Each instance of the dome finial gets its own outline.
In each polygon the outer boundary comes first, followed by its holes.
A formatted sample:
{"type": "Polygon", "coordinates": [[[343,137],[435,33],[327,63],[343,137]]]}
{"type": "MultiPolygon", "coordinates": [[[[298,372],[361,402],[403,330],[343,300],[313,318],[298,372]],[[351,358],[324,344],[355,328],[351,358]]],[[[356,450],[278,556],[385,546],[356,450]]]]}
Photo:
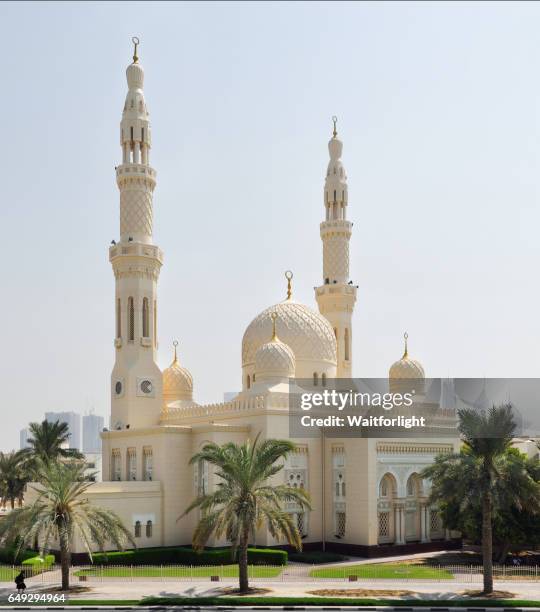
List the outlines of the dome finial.
{"type": "Polygon", "coordinates": [[[333,115],[335,116],[332,116],[333,126],[333,137],[335,138],[337,135],[337,116],[333,115]]]}
{"type": "Polygon", "coordinates": [[[287,280],[287,300],[290,300],[292,295],[292,284],[291,282],[293,277],[293,273],[290,269],[285,272],[285,277],[287,280]]]}
{"type": "Polygon", "coordinates": [[[133,63],[138,63],[138,60],[137,49],[140,42],[138,37],[134,36],[133,38],[132,36],[132,42],[134,45],[133,63]]]}
{"type": "Polygon", "coordinates": [[[276,327],[276,320],[278,316],[276,312],[274,312],[276,311],[272,312],[270,316],[272,320],[273,329],[272,333],[272,337],[271,340],[276,342],[277,338],[276,327]]]}
{"type": "Polygon", "coordinates": [[[177,348],[178,344],[179,344],[177,340],[174,340],[173,342],[174,352],[174,356],[173,363],[178,363],[177,354],[177,348]]]}
{"type": "Polygon", "coordinates": [[[404,334],[404,352],[402,358],[403,359],[407,359],[408,357],[408,334],[406,331],[404,334]]]}

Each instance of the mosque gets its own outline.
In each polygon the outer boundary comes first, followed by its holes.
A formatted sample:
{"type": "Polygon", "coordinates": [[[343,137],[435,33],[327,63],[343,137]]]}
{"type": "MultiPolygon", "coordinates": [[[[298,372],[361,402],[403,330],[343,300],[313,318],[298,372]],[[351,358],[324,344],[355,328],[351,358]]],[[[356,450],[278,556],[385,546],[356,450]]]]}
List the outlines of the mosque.
{"type": "MultiPolygon", "coordinates": [[[[198,517],[196,512],[178,519],[195,496],[214,487],[217,479],[207,464],[189,466],[189,460],[206,441],[241,443],[259,434],[263,438],[289,438],[288,401],[289,378],[311,379],[314,386],[324,387],[330,379],[351,378],[353,369],[352,324],[357,288],[349,279],[349,245],[353,224],[349,219],[347,175],[342,161],[342,144],[334,125],[324,186],[320,234],[323,249],[322,282],[315,290],[316,310],[294,300],[291,273],[287,274],[287,298],[263,310],[248,325],[242,338],[242,389],[231,401],[200,406],[194,399],[194,380],[175,350],[171,365],[162,372],[157,364],[158,280],[164,254],[153,241],[153,195],[157,174],[150,164],[152,135],[143,88],[144,72],[137,54],[137,39],[132,63],[127,67],[127,93],[120,126],[121,163],[115,168],[120,197],[120,238],[108,248],[115,279],[115,363],[111,377],[111,406],[110,429],[103,432],[103,480],[91,486],[87,494],[94,503],[113,509],[132,530],[138,547],[189,545],[198,517]]],[[[446,436],[423,439],[334,439],[324,436],[294,440],[298,446],[275,479],[305,488],[311,496],[313,509],[306,513],[292,504],[285,509],[294,515],[306,548],[320,548],[373,556],[409,551],[447,549],[457,543],[443,527],[437,512],[428,502],[429,484],[418,475],[440,453],[454,452],[459,440],[446,436]]],[[[424,368],[406,353],[389,370],[390,387],[410,379],[425,379],[424,368]]],[[[254,545],[280,546],[263,527],[256,535],[254,545]]],[[[455,421],[441,414],[443,426],[452,427],[455,421]]],[[[84,551],[80,541],[73,552],[84,551]]],[[[222,545],[221,541],[211,541],[210,546],[222,545]]]]}

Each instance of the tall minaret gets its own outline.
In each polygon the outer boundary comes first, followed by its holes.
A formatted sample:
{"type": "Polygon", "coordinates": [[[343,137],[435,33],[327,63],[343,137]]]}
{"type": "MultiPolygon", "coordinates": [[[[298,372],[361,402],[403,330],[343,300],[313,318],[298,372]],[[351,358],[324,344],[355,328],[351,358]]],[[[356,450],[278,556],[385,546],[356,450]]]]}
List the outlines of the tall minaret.
{"type": "Polygon", "coordinates": [[[353,223],[347,220],[348,190],[346,173],[341,161],[342,143],[337,137],[337,118],[333,116],[334,130],[328,145],[330,156],[326,177],[324,191],[325,219],[320,225],[320,233],[323,244],[323,284],[315,288],[316,298],[320,312],[330,321],[336,335],[338,364],[337,378],[348,378],[352,376],[352,316],[356,299],[356,287],[350,284],[349,271],[349,243],[353,223]]]}
{"type": "Polygon", "coordinates": [[[120,126],[120,141],[122,152],[122,163],[116,169],[117,184],[120,192],[120,241],[109,248],[109,256],[116,280],[115,303],[116,333],[115,337],[116,359],[111,378],[111,425],[112,429],[145,427],[158,424],[162,401],[162,374],[156,363],[157,337],[157,283],[163,257],[162,251],[152,242],[153,210],[153,193],[156,183],[156,172],[149,164],[151,132],[143,91],[144,72],[137,55],[138,39],[134,38],[133,62],[126,70],[128,89],[120,126]]]}

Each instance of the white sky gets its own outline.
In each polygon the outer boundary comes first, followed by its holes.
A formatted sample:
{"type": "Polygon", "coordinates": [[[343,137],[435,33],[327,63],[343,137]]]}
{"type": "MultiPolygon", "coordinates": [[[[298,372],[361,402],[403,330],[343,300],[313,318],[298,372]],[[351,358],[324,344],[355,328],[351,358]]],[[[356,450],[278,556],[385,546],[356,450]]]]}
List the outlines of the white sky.
{"type": "Polygon", "coordinates": [[[352,278],[359,287],[353,341],[356,376],[384,376],[390,364],[401,355],[403,330],[410,332],[410,355],[422,361],[428,376],[534,376],[538,375],[540,223],[539,195],[540,5],[536,3],[80,3],[0,3],[1,147],[0,152],[3,265],[0,368],[2,383],[0,449],[18,447],[18,430],[52,410],[94,411],[108,417],[110,372],[113,364],[114,280],[107,256],[110,239],[118,237],[119,200],[113,167],[120,162],[119,123],[126,90],[124,71],[131,58],[131,35],[141,37],[140,58],[146,72],[145,91],[153,126],[152,162],[159,175],[155,198],[155,241],[166,253],[159,286],[160,366],[170,363],[172,338],[180,338],[180,358],[193,374],[197,401],[221,401],[223,392],[240,388],[240,346],[244,328],[259,311],[284,297],[283,270],[293,269],[295,298],[314,306],[313,287],[321,282],[322,270],[318,224],[323,216],[322,192],[332,114],[337,114],[349,179],[349,216],[355,223],[351,248],[352,278]]]}

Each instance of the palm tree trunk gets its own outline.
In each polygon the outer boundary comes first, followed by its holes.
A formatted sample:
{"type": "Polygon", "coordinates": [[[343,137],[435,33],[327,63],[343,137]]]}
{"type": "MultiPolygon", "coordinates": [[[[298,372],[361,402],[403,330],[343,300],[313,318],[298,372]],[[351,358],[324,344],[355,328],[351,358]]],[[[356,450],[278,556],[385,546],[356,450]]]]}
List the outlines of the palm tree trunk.
{"type": "Polygon", "coordinates": [[[246,593],[249,591],[248,572],[248,537],[247,533],[244,533],[241,539],[239,547],[239,555],[238,559],[239,569],[239,589],[241,593],[246,593]]]}
{"type": "Polygon", "coordinates": [[[483,574],[484,594],[489,594],[493,592],[493,581],[492,546],[492,499],[491,492],[489,491],[484,494],[482,505],[482,543],[483,565],[483,574]]]}
{"type": "Polygon", "coordinates": [[[60,547],[61,567],[62,587],[62,591],[66,591],[69,590],[69,574],[71,558],[71,553],[70,551],[68,534],[66,533],[65,528],[60,528],[60,547]]]}

